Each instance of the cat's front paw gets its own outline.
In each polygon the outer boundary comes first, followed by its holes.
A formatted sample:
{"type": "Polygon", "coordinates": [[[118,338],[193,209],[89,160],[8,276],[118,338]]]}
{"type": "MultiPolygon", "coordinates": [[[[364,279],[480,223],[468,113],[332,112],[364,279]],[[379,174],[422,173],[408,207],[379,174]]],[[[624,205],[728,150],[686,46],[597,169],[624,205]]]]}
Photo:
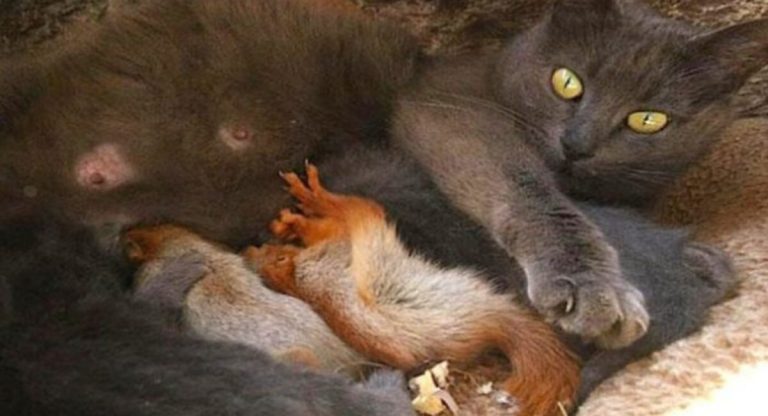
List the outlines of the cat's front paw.
{"type": "Polygon", "coordinates": [[[612,273],[604,270],[589,270],[569,275],[535,276],[529,280],[528,294],[534,306],[549,320],[557,324],[566,332],[581,336],[584,340],[594,342],[597,346],[607,349],[618,349],[629,345],[644,335],[647,331],[650,319],[644,304],[644,298],[641,292],[622,278],[619,272],[612,273]]]}

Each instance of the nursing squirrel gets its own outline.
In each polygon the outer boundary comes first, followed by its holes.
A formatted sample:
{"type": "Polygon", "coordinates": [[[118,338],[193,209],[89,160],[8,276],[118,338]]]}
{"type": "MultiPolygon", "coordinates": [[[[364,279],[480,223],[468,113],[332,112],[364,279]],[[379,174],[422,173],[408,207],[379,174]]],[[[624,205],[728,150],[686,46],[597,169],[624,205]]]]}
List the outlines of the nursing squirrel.
{"type": "Polygon", "coordinates": [[[128,258],[141,265],[135,277],[134,298],[181,308],[183,325],[206,339],[244,344],[265,351],[279,360],[302,364],[313,368],[359,376],[364,359],[341,341],[312,309],[302,301],[276,292],[267,288],[257,274],[247,267],[240,256],[181,227],[170,225],[133,228],[122,237],[128,258]]]}
{"type": "Polygon", "coordinates": [[[271,225],[272,234],[285,241],[299,240],[304,247],[289,245],[267,245],[245,249],[244,257],[272,288],[304,300],[314,308],[339,337],[369,359],[403,370],[410,370],[430,361],[443,360],[465,362],[490,349],[500,349],[511,361],[513,374],[503,382],[503,388],[519,401],[522,415],[553,415],[571,403],[579,384],[579,364],[549,325],[515,301],[513,295],[498,293],[475,269],[440,267],[406,248],[398,237],[395,226],[387,221],[384,209],[373,200],[331,193],[321,185],[317,168],[307,164],[307,185],[294,173],[283,174],[292,196],[298,200],[298,213],[285,209],[271,225]]]}

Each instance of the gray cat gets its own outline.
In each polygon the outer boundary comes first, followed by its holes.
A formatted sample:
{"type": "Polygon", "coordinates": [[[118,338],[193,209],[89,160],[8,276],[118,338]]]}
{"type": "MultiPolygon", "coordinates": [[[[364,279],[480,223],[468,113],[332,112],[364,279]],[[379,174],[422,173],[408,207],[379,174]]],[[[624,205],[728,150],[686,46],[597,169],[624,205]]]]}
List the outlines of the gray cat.
{"type": "Polygon", "coordinates": [[[768,62],[768,20],[750,22],[709,33],[657,15],[644,4],[611,0],[562,0],[555,3],[550,14],[531,30],[509,41],[501,53],[493,52],[433,62],[413,90],[401,96],[394,136],[397,144],[422,163],[443,192],[461,209],[486,228],[521,266],[527,277],[527,292],[535,307],[569,333],[575,334],[603,348],[627,347],[647,332],[649,323],[646,298],[621,273],[619,257],[602,230],[579,209],[571,197],[606,203],[645,207],[669,183],[708,149],[734,118],[729,99],[748,77],[768,62]]]}

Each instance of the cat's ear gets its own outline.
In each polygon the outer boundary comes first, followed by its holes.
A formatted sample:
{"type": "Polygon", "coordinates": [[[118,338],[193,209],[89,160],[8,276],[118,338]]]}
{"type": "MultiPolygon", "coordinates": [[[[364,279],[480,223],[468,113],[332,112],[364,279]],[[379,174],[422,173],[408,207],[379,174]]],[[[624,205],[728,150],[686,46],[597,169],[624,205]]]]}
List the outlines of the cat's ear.
{"type": "Polygon", "coordinates": [[[609,18],[618,14],[619,10],[615,0],[558,0],[553,4],[553,8],[551,14],[551,27],[563,30],[576,31],[592,27],[596,25],[603,25],[609,18]]]}
{"type": "Polygon", "coordinates": [[[768,19],[762,19],[736,25],[693,38],[686,49],[693,54],[689,59],[688,70],[701,70],[710,71],[721,80],[720,93],[729,93],[735,91],[753,74],[768,64],[768,19]]]}

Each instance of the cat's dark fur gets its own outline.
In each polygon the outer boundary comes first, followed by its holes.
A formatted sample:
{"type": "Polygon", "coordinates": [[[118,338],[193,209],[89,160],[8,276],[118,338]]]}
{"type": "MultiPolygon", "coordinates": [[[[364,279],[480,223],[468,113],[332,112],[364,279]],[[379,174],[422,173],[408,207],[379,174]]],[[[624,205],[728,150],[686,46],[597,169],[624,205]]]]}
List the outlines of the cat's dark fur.
{"type": "Polygon", "coordinates": [[[127,281],[125,270],[108,260],[96,246],[89,231],[50,221],[51,213],[42,213],[46,220],[35,214],[0,222],[0,296],[3,308],[0,326],[0,413],[4,415],[177,415],[208,414],[275,415],[353,415],[368,414],[398,416],[411,414],[411,407],[401,373],[376,373],[365,384],[355,385],[340,377],[319,374],[276,363],[264,353],[232,344],[206,342],[181,332],[176,324],[178,310],[156,308],[147,304],[132,302],[125,290],[127,281]]]}
{"type": "Polygon", "coordinates": [[[10,59],[0,64],[0,164],[20,188],[34,186],[37,199],[46,200],[74,218],[96,225],[166,218],[190,225],[214,239],[240,244],[259,232],[287,201],[276,171],[299,168],[306,157],[315,158],[352,141],[384,139],[393,96],[400,85],[409,79],[418,47],[401,29],[318,6],[322,1],[296,0],[263,0],[191,1],[149,1],[108,14],[100,26],[69,38],[61,52],[28,60],[10,59]],[[94,173],[101,176],[88,183],[94,173]]]}
{"type": "Polygon", "coordinates": [[[168,1],[162,0],[110,15],[97,27],[73,38],[56,54],[3,61],[0,69],[0,214],[9,217],[3,224],[0,292],[2,371],[2,414],[296,414],[409,414],[411,405],[393,376],[377,376],[370,387],[352,386],[348,381],[287,368],[252,350],[193,339],[166,325],[176,314],[129,302],[107,259],[100,257],[81,231],[48,231],[47,227],[13,219],[19,210],[4,193],[12,194],[22,207],[31,201],[65,217],[107,230],[137,221],[170,220],[189,225],[212,238],[238,244],[259,234],[286,199],[276,171],[300,166],[303,160],[364,137],[384,139],[391,97],[410,72],[417,46],[398,30],[320,8],[312,9],[303,0],[168,1]],[[95,153],[96,171],[92,160],[80,160],[95,153]],[[42,248],[34,248],[35,241],[47,241],[42,248]]]}
{"type": "Polygon", "coordinates": [[[592,338],[601,346],[610,348],[625,347],[642,335],[649,322],[642,294],[620,274],[619,257],[602,232],[571,200],[572,196],[604,202],[637,205],[648,204],[693,161],[706,152],[733,118],[729,99],[746,78],[768,62],[768,20],[746,23],[711,33],[656,15],[646,6],[633,1],[603,0],[560,0],[538,26],[510,41],[503,51],[437,61],[426,71],[417,85],[401,97],[394,138],[424,165],[441,189],[469,216],[483,225],[527,273],[529,295],[535,306],[569,332],[592,338]],[[635,134],[625,125],[628,114],[640,110],[662,111],[670,115],[670,124],[654,135],[635,134]],[[584,82],[584,95],[569,102],[556,96],[550,83],[553,72],[562,66],[574,70],[584,82]]]}

